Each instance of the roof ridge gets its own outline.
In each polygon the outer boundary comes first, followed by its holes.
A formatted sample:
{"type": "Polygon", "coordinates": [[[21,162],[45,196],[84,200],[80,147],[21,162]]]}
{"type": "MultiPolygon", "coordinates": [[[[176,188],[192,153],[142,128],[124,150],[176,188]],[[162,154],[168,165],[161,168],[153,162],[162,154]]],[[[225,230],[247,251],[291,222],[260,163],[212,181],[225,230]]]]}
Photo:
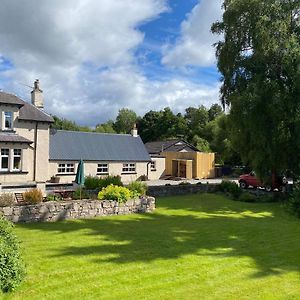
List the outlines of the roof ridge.
{"type": "Polygon", "coordinates": [[[97,132],[81,131],[69,130],[57,129],[56,132],[66,132],[81,133],[90,134],[103,135],[107,135],[124,136],[132,136],[131,134],[127,134],[113,133],[105,133],[97,132]]]}

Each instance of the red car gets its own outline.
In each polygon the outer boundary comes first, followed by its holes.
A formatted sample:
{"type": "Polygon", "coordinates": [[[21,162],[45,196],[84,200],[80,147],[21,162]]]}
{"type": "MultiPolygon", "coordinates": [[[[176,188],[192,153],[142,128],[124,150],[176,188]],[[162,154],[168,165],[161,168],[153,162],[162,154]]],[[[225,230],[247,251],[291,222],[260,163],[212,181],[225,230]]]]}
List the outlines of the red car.
{"type": "Polygon", "coordinates": [[[282,176],[277,176],[275,181],[270,184],[264,184],[256,177],[254,172],[250,172],[249,174],[244,174],[239,177],[239,184],[242,189],[245,189],[249,187],[247,186],[251,186],[255,188],[259,187],[263,187],[264,188],[268,191],[273,191],[271,190],[277,189],[281,192],[285,187],[287,183],[287,181],[286,177],[282,176]]]}

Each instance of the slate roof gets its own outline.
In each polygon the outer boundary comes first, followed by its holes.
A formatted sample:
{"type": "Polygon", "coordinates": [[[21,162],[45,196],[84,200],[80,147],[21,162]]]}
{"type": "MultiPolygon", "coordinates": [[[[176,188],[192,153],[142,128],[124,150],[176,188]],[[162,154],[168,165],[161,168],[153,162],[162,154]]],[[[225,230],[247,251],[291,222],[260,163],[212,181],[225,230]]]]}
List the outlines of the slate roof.
{"type": "Polygon", "coordinates": [[[59,130],[51,133],[50,136],[50,145],[49,156],[50,160],[78,160],[82,159],[86,161],[117,161],[128,162],[132,161],[137,162],[145,162],[151,160],[149,155],[140,137],[134,137],[130,135],[120,134],[110,134],[98,133],[80,132],[59,130]]]}
{"type": "Polygon", "coordinates": [[[170,140],[163,141],[149,142],[145,144],[145,145],[149,154],[158,154],[164,151],[177,152],[184,150],[188,152],[193,152],[198,151],[198,149],[184,140],[180,139],[174,139],[170,140]],[[177,145],[175,145],[179,143],[181,144],[177,145]]]}
{"type": "Polygon", "coordinates": [[[0,142],[4,142],[21,143],[27,143],[29,144],[33,142],[17,134],[13,133],[0,133],[0,142]]]}
{"type": "Polygon", "coordinates": [[[43,122],[52,123],[54,122],[53,118],[33,105],[29,103],[24,101],[15,95],[3,92],[0,92],[0,104],[3,104],[16,105],[20,108],[19,113],[19,118],[17,119],[28,121],[36,121],[43,122]]]}

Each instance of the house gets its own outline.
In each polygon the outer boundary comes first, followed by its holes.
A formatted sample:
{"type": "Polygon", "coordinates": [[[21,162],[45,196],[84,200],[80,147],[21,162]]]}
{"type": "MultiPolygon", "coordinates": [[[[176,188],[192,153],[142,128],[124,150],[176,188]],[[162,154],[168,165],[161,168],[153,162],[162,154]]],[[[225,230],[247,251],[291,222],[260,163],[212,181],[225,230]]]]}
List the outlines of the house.
{"type": "Polygon", "coordinates": [[[156,163],[160,162],[161,159],[164,159],[165,166],[163,176],[169,176],[178,177],[190,179],[194,178],[198,179],[211,178],[215,177],[214,167],[215,161],[215,153],[206,153],[198,151],[198,149],[191,144],[182,139],[173,139],[171,140],[151,142],[146,143],[145,145],[150,155],[152,160],[156,163]]]}
{"type": "Polygon", "coordinates": [[[15,95],[3,92],[0,92],[0,182],[2,186],[9,184],[21,184],[35,182],[37,185],[45,183],[48,178],[49,148],[49,130],[50,126],[53,121],[52,117],[47,114],[43,111],[43,102],[42,91],[39,86],[39,82],[37,79],[34,84],[34,88],[31,94],[31,103],[27,103],[15,95]]]}
{"type": "Polygon", "coordinates": [[[136,129],[132,129],[132,134],[112,134],[85,132],[63,131],[65,130],[52,131],[50,135],[49,168],[50,175],[59,176],[61,182],[68,183],[74,180],[77,164],[83,158],[85,175],[97,176],[120,175],[123,182],[130,182],[141,178],[141,176],[147,176],[150,168],[150,157],[141,139],[138,135],[136,129]]]}
{"type": "Polygon", "coordinates": [[[45,191],[46,187],[52,176],[59,176],[62,183],[70,183],[74,180],[78,161],[83,158],[85,165],[85,175],[99,176],[112,175],[120,175],[124,182],[133,181],[150,172],[151,159],[141,139],[138,135],[136,128],[132,129],[132,134],[107,134],[84,132],[75,132],[49,129],[54,121],[52,117],[43,111],[43,92],[40,88],[38,80],[36,80],[31,95],[31,104],[12,94],[0,92],[0,189],[27,187],[38,187],[45,191]]]}

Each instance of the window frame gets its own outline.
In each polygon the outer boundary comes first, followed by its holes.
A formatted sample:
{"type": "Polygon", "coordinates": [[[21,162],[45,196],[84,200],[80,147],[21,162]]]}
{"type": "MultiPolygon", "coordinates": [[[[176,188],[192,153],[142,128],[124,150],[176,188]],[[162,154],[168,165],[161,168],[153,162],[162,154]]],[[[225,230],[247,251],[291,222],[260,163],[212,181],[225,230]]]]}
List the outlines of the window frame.
{"type": "Polygon", "coordinates": [[[14,172],[21,171],[22,169],[22,149],[20,148],[16,148],[12,149],[12,171],[14,172]],[[20,159],[19,164],[19,168],[15,168],[15,158],[19,158],[20,159]],[[20,152],[18,153],[20,154],[16,154],[16,151],[20,152]]]}
{"type": "Polygon", "coordinates": [[[3,129],[9,131],[9,130],[13,130],[13,115],[14,117],[13,111],[4,111],[3,114],[3,129]],[[11,127],[7,127],[6,124],[7,120],[9,120],[10,126],[11,127]]]}
{"type": "Polygon", "coordinates": [[[123,163],[122,168],[122,174],[136,174],[136,163],[123,163]]]}
{"type": "Polygon", "coordinates": [[[75,163],[70,163],[64,162],[66,163],[58,163],[57,168],[57,174],[60,175],[74,175],[75,173],[75,163]]]}
{"type": "Polygon", "coordinates": [[[9,172],[10,166],[10,149],[8,148],[1,148],[0,151],[0,171],[5,172],[9,172]],[[4,158],[7,158],[7,168],[4,168],[2,167],[3,163],[2,159],[4,158]],[[7,150],[8,154],[6,155],[7,154],[2,154],[2,150],[7,150]]]}
{"type": "Polygon", "coordinates": [[[152,160],[150,164],[150,171],[154,171],[152,172],[156,171],[156,161],[152,160]]]}
{"type": "Polygon", "coordinates": [[[105,175],[109,174],[109,163],[98,163],[97,166],[96,174],[99,175],[105,175]],[[100,170],[100,169],[105,169],[101,171],[100,170]]]}

